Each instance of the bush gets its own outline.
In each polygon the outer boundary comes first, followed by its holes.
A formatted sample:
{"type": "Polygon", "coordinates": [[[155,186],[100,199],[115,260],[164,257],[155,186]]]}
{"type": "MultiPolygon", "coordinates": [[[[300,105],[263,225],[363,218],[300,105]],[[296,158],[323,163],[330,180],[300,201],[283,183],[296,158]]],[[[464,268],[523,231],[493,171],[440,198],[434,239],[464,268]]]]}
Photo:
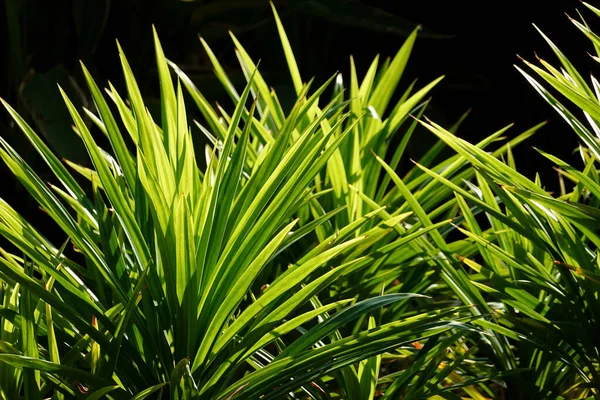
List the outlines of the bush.
{"type": "MultiPolygon", "coordinates": [[[[454,189],[466,219],[461,231],[479,246],[478,260],[464,258],[466,265],[485,277],[485,281],[472,282],[480,292],[496,300],[500,306],[493,321],[479,320],[473,323],[503,334],[512,339],[512,346],[504,354],[496,353],[494,357],[505,360],[508,369],[523,369],[518,378],[514,378],[515,394],[524,398],[599,398],[600,348],[598,325],[598,295],[600,281],[598,271],[600,196],[597,163],[599,155],[599,130],[600,113],[597,80],[591,76],[592,89],[559,49],[546,36],[542,34],[560,61],[560,69],[540,59],[543,68],[524,62],[536,75],[573,103],[585,117],[589,129],[538,81],[522,69],[517,67],[526,79],[572,128],[581,140],[579,151],[584,168],[580,170],[543,151],[537,150],[555,164],[560,176],[560,192],[553,196],[545,191],[539,179],[532,181],[517,172],[513,160],[505,164],[448,133],[434,123],[424,124],[447,144],[466,157],[477,170],[477,186],[470,184],[470,191],[452,184],[434,172],[423,168],[432,177],[454,189]],[[484,211],[488,221],[479,221],[471,215],[467,204],[484,211]]],[[[587,24],[571,20],[590,40],[598,52],[600,41],[587,24]]],[[[599,16],[600,11],[585,2],[581,3],[599,16]]]]}
{"type": "MultiPolygon", "coordinates": [[[[506,128],[473,145],[454,135],[462,119],[448,130],[422,117],[429,93],[441,78],[417,90],[414,82],[402,93],[396,92],[418,32],[411,34],[392,60],[375,59],[360,83],[352,59],[349,85],[337,74],[317,89],[302,79],[277,12],[273,12],[297,97],[292,109],[284,109],[241,44],[232,36],[247,84],[241,92],[233,85],[206,42],[202,41],[218,78],[234,104],[232,111],[212,104],[181,70],[166,59],[155,32],[155,46],[161,93],[160,117],[150,115],[122,49],[118,48],[128,92],[123,96],[111,85],[104,96],[85,66],[81,66],[96,109],[79,111],[63,92],[65,103],[93,165],[93,170],[58,158],[12,107],[3,102],[15,122],[53,172],[59,185],[47,185],[2,137],[0,157],[66,237],[48,239],[4,201],[0,201],[0,233],[16,250],[0,250],[0,275],[3,304],[0,309],[0,396],[6,399],[67,398],[277,399],[282,398],[409,399],[432,398],[579,398],[598,395],[597,272],[598,175],[595,166],[597,139],[540,85],[522,71],[546,99],[570,122],[582,139],[583,173],[547,154],[574,187],[552,198],[538,180],[532,181],[517,172],[511,149],[540,129],[539,124],[498,147],[506,128]],[[420,124],[439,138],[410,169],[399,169],[408,143],[420,124]],[[184,89],[201,115],[190,130],[184,89]],[[447,146],[457,153],[444,159],[440,153],[447,146]],[[193,131],[204,135],[204,160],[199,157],[202,142],[193,131]],[[112,148],[102,149],[98,135],[103,135],[112,148]]],[[[548,73],[532,65],[535,72],[582,108],[595,133],[598,99],[556,47],[565,75],[545,63],[548,73]]],[[[594,41],[598,41],[585,25],[575,23],[594,41]]]]}
{"type": "MultiPolygon", "coordinates": [[[[459,304],[437,303],[416,291],[427,292],[432,272],[417,267],[449,264],[426,236],[438,241],[450,231],[447,220],[453,213],[447,190],[411,212],[418,198],[441,188],[414,168],[403,184],[393,171],[417,122],[407,119],[439,79],[412,94],[413,84],[392,109],[388,108],[417,35],[413,33],[392,61],[379,68],[376,59],[360,86],[353,70],[348,100],[339,75],[312,92],[301,80],[282,26],[276,18],[299,101],[286,113],[236,38],[239,61],[249,82],[240,94],[233,86],[204,42],[217,74],[236,106],[232,113],[212,107],[184,73],[172,64],[179,78],[175,86],[156,34],[155,46],[161,89],[161,120],[158,126],[145,106],[123,51],[119,50],[127,87],[126,98],[110,86],[108,103],[86,68],[82,68],[97,110],[80,113],[63,92],[65,102],[94,167],[90,169],[66,161],[66,167],[17,113],[4,103],[17,124],[54,173],[61,186],[46,185],[3,138],[0,154],[6,164],[67,237],[61,247],[45,237],[3,201],[0,231],[23,255],[1,251],[0,274],[3,283],[1,385],[3,398],[77,397],[146,398],[159,392],[174,398],[279,398],[298,389],[315,398],[324,392],[350,398],[374,398],[381,366],[386,365],[389,394],[439,392],[461,389],[406,384],[424,367],[432,379],[466,384],[458,360],[471,354],[466,343],[472,312],[459,304]],[[204,118],[197,126],[212,144],[205,152],[206,166],[201,169],[187,120],[182,82],[204,118]],[[402,127],[405,133],[388,166],[381,157],[390,156],[389,141],[402,127]],[[92,127],[109,139],[111,151],[100,148],[92,134],[92,127]],[[332,100],[322,107],[319,101],[335,79],[332,100]],[[403,363],[417,353],[405,375],[391,361],[403,363]],[[396,203],[396,211],[389,213],[376,202],[396,203]],[[67,170],[67,165],[89,181],[83,184],[67,170]],[[434,368],[443,360],[452,361],[439,371],[434,368]],[[396,186],[386,190],[391,178],[396,186]]],[[[454,157],[435,166],[458,180],[472,175],[463,158],[454,157]]],[[[425,157],[432,163],[441,146],[435,146],[425,157]]]]}

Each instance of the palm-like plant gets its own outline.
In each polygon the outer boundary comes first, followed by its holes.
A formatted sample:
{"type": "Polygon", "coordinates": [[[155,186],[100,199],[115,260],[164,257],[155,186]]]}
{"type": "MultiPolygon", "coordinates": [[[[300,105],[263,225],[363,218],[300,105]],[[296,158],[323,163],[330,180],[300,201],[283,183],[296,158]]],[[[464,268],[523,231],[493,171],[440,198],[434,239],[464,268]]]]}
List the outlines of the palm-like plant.
{"type": "MultiPolygon", "coordinates": [[[[521,68],[517,68],[539,93],[565,120],[581,140],[580,152],[583,166],[580,170],[559,159],[540,150],[556,166],[561,178],[561,192],[554,197],[544,190],[538,178],[533,182],[517,172],[511,157],[504,163],[454,136],[435,123],[422,123],[446,143],[468,159],[477,170],[476,180],[465,185],[456,185],[430,169],[420,166],[425,173],[453,189],[465,218],[460,229],[480,250],[472,257],[460,257],[465,265],[474,270],[470,283],[482,294],[496,301],[493,322],[481,319],[474,323],[508,336],[514,349],[514,366],[525,369],[513,382],[518,388],[512,396],[526,398],[600,398],[600,346],[598,326],[598,293],[600,286],[598,224],[600,220],[600,190],[597,163],[600,159],[599,135],[600,112],[597,80],[592,75],[590,87],[576,69],[550,39],[544,36],[561,63],[560,69],[540,59],[543,68],[524,62],[538,76],[581,110],[587,123],[581,121],[537,80],[521,68]],[[474,216],[473,208],[486,214],[486,220],[474,216]]],[[[591,40],[598,52],[600,41],[585,22],[571,21],[591,40]]],[[[600,11],[586,3],[582,3],[599,16],[600,11]]]]}
{"type": "MultiPolygon", "coordinates": [[[[338,393],[349,398],[374,398],[383,351],[399,349],[388,357],[399,360],[418,353],[409,374],[387,376],[391,394],[403,391],[411,395],[452,390],[478,393],[457,371],[461,360],[472,353],[464,339],[471,316],[461,305],[426,306],[422,295],[385,290],[387,276],[360,293],[350,289],[359,274],[366,274],[382,258],[398,257],[396,252],[446,223],[403,228],[409,212],[389,214],[368,199],[375,196],[381,162],[360,149],[366,144],[378,151],[435,82],[409,98],[403,97],[385,122],[377,117],[366,120],[358,116],[367,105],[382,116],[399,78],[415,38],[415,34],[376,80],[376,63],[359,89],[353,73],[351,92],[350,113],[339,92],[323,109],[318,104],[328,84],[308,95],[309,88],[293,73],[299,101],[285,113],[238,42],[238,53],[249,83],[239,94],[215,62],[215,70],[237,105],[231,115],[209,103],[182,72],[173,66],[205,118],[199,129],[213,142],[206,152],[206,168],[200,170],[187,118],[181,85],[174,83],[157,37],[154,43],[161,87],[161,113],[159,125],[147,110],[123,51],[119,50],[127,87],[127,101],[112,86],[107,92],[110,105],[85,67],[81,67],[97,110],[83,110],[94,126],[108,138],[112,152],[99,147],[84,119],[65,94],[63,98],[95,168],[66,163],[90,181],[88,187],[80,183],[20,116],[7,103],[3,104],[61,184],[47,186],[3,138],[0,157],[67,237],[62,247],[49,240],[5,202],[0,202],[0,232],[23,256],[0,250],[0,275],[3,298],[0,339],[0,398],[30,398],[145,398],[159,394],[172,398],[279,398],[301,390],[314,399],[338,393]],[[401,344],[425,341],[425,348],[400,349],[401,344]],[[421,383],[415,375],[424,367],[429,378],[421,383]],[[397,307],[386,316],[377,311],[393,303],[397,307]],[[440,361],[455,360],[439,370],[440,361]],[[449,380],[458,386],[443,388],[449,380]],[[75,255],[65,254],[71,244],[75,255]],[[351,193],[348,183],[359,189],[351,193]]],[[[395,265],[419,257],[426,239],[395,265]]],[[[284,32],[278,24],[288,60],[293,60],[284,32]]]]}
{"type": "MultiPolygon", "coordinates": [[[[315,178],[315,187],[320,193],[318,202],[305,209],[302,219],[332,217],[332,225],[325,224],[316,230],[317,237],[322,241],[337,228],[358,223],[370,212],[377,212],[385,221],[386,230],[375,220],[368,221],[353,235],[366,234],[368,239],[342,260],[346,263],[365,253],[372,253],[341,278],[332,297],[337,300],[350,296],[368,298],[378,294],[384,288],[387,293],[402,292],[430,293],[451,303],[468,305],[473,318],[489,318],[491,308],[468,283],[464,269],[450,255],[459,250],[464,254],[472,254],[478,247],[461,241],[453,242],[448,239],[454,228],[447,223],[451,219],[460,217],[458,203],[452,197],[452,190],[414,167],[401,178],[395,172],[418,122],[409,119],[410,112],[421,115],[427,103],[422,100],[441,79],[437,79],[413,93],[415,82],[406,90],[390,110],[389,106],[416,38],[416,30],[407,40],[394,58],[385,62],[379,71],[377,57],[360,83],[352,61],[349,90],[345,88],[341,75],[337,75],[331,103],[327,106],[333,111],[322,110],[316,105],[307,113],[305,125],[315,124],[325,113],[331,116],[319,122],[326,131],[338,129],[338,134],[348,131],[348,137],[342,140],[323,169],[315,178]],[[392,148],[394,136],[402,133],[398,147],[392,148]],[[349,108],[349,115],[341,112],[346,104],[349,108]]],[[[468,159],[461,155],[439,160],[438,156],[445,144],[441,140],[419,160],[455,183],[471,178],[476,173],[468,164],[468,159]]],[[[259,96],[259,117],[273,133],[281,130],[280,123],[270,115],[285,115],[275,96],[258,73],[253,89],[259,96]]],[[[410,374],[404,374],[397,379],[397,373],[378,379],[388,399],[403,393],[408,398],[425,395],[420,385],[407,388],[417,370],[410,374]]],[[[364,391],[357,390],[364,370],[348,367],[342,371],[340,384],[347,398],[365,398],[364,391]]],[[[282,45],[297,94],[302,95],[304,85],[293,54],[280,21],[275,13],[282,45]]],[[[239,101],[239,96],[207,43],[202,41],[219,79],[234,102],[239,101]]],[[[394,321],[419,311],[413,305],[399,304],[382,312],[381,320],[394,321]]],[[[209,123],[215,120],[200,93],[182,72],[177,71],[209,123]]],[[[483,346],[493,346],[498,353],[510,352],[508,341],[501,335],[489,329],[483,346]]],[[[542,125],[537,125],[491,153],[495,157],[500,157],[531,135],[542,125]]],[[[242,69],[248,77],[256,66],[240,43],[233,37],[242,69]]],[[[461,371],[481,381],[497,373],[490,372],[487,366],[479,365],[481,370],[461,371]]],[[[506,132],[506,128],[495,133],[475,146],[486,150],[506,132]]],[[[359,332],[366,316],[358,321],[352,331],[359,332]]],[[[499,367],[510,367],[505,358],[499,358],[499,367]]],[[[421,375],[430,391],[437,387],[421,375]]],[[[470,380],[455,374],[461,386],[470,380]]],[[[476,347],[470,342],[464,349],[473,353],[476,347]]],[[[256,142],[260,142],[262,133],[256,132],[256,142]]],[[[440,373],[446,377],[451,373],[445,369],[440,373]]],[[[472,389],[470,395],[478,396],[478,390],[472,389]]],[[[451,129],[458,129],[460,121],[451,129]]],[[[209,130],[199,125],[204,133],[209,130]]],[[[492,392],[487,386],[483,391],[492,392]]]]}
{"type": "MultiPolygon", "coordinates": [[[[160,79],[161,116],[155,119],[145,106],[123,51],[119,49],[127,90],[126,97],[110,86],[105,97],[84,66],[83,72],[96,108],[81,115],[65,94],[64,100],[93,164],[93,170],[58,159],[10,105],[3,104],[61,184],[48,186],[1,137],[0,157],[67,237],[62,245],[46,238],[5,202],[0,202],[0,232],[20,253],[0,250],[0,276],[3,302],[0,315],[0,398],[141,398],[161,396],[177,399],[241,399],[290,397],[363,399],[461,396],[477,399],[494,396],[494,378],[514,374],[525,364],[510,341],[520,337],[544,350],[551,341],[516,329],[513,325],[538,327],[549,319],[536,296],[522,289],[516,269],[526,259],[534,266],[524,269],[547,294],[564,294],[548,267],[560,251],[578,251],[562,258],[569,265],[578,265],[586,250],[561,243],[548,250],[542,216],[519,204],[507,214],[497,206],[495,195],[505,202],[525,195],[490,185],[486,179],[512,178],[511,184],[545,197],[543,191],[498,160],[540,127],[534,127],[492,151],[506,128],[472,146],[433,124],[425,124],[440,138],[413,168],[399,175],[397,169],[418,123],[409,115],[422,116],[428,94],[439,79],[415,91],[415,82],[399,97],[395,94],[418,32],[413,32],[394,58],[379,65],[377,57],[360,82],[352,62],[348,88],[339,74],[315,90],[303,81],[280,20],[274,13],[298,101],[285,111],[238,40],[233,38],[247,85],[241,92],[233,85],[206,42],[202,41],[217,76],[236,107],[231,112],[211,105],[186,74],[166,59],[155,34],[156,60],[160,79]],[[189,126],[183,92],[185,87],[203,118],[195,124],[210,143],[201,161],[189,126]],[[92,133],[94,129],[107,137],[112,149],[101,149],[92,133]],[[446,143],[459,154],[443,160],[439,155],[446,143]],[[518,223],[531,219],[542,225],[533,233],[518,223]],[[488,301],[488,292],[500,296],[508,311],[488,301]],[[504,286],[489,286],[487,267],[504,286]],[[492,217],[488,230],[478,225],[483,214],[492,217]],[[458,228],[470,234],[469,240],[455,239],[458,228]],[[84,184],[70,173],[67,165],[89,181],[84,184]],[[510,306],[534,320],[519,320],[510,306]],[[532,259],[525,252],[537,246],[532,259]],[[330,101],[323,101],[332,85],[330,101]],[[174,85],[170,70],[179,78],[174,85]]],[[[589,369],[564,348],[560,360],[585,375],[589,369]]],[[[563,231],[572,217],[566,213],[563,231]]]]}

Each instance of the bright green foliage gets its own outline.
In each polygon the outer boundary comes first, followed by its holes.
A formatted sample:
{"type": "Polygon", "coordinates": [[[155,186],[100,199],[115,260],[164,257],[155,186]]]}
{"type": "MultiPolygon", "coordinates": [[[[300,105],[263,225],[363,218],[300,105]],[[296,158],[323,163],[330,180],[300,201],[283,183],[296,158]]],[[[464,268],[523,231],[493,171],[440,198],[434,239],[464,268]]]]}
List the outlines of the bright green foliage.
{"type": "MultiPolygon", "coordinates": [[[[430,92],[442,78],[397,92],[418,32],[413,32],[392,59],[380,63],[377,57],[361,80],[352,60],[348,82],[338,74],[317,89],[303,79],[279,16],[273,12],[298,101],[285,110],[242,44],[232,35],[246,87],[236,88],[206,41],[201,40],[218,78],[235,106],[230,111],[212,104],[183,72],[166,59],[155,33],[156,62],[160,83],[161,115],[150,115],[121,47],[119,52],[126,84],[126,94],[110,86],[104,94],[85,67],[81,66],[96,109],[79,111],[63,92],[76,131],[87,148],[93,169],[60,160],[8,104],[2,103],[61,184],[47,186],[2,137],[0,156],[66,237],[47,239],[9,205],[0,200],[0,232],[18,251],[0,250],[0,399],[82,398],[137,399],[278,399],[282,398],[343,399],[502,398],[505,389],[534,398],[569,398],[599,395],[597,318],[598,266],[600,178],[594,164],[600,153],[597,135],[600,118],[596,80],[590,89],[557,49],[565,74],[544,63],[549,73],[533,66],[535,71],[587,113],[590,132],[528,75],[535,87],[566,117],[587,146],[581,148],[585,168],[581,172],[548,155],[575,188],[555,198],[516,171],[511,149],[540,129],[539,124],[498,147],[508,127],[473,145],[453,135],[463,118],[447,131],[431,121],[420,123],[439,139],[408,171],[401,168],[408,144],[417,130],[430,92]],[[190,127],[184,97],[189,96],[203,118],[190,127]],[[94,130],[106,136],[111,149],[100,148],[94,130]],[[210,143],[200,157],[198,132],[210,143]],[[439,157],[446,145],[457,155],[439,157]]],[[[578,27],[600,47],[600,41],[581,23],[578,27]]]]}
{"type": "MultiPolygon", "coordinates": [[[[580,138],[582,167],[578,169],[555,157],[541,151],[559,170],[561,182],[561,191],[553,196],[544,190],[539,180],[532,181],[517,172],[510,158],[504,163],[464,141],[430,121],[421,123],[471,163],[477,170],[476,180],[466,186],[455,184],[437,172],[423,166],[418,166],[427,174],[455,191],[455,196],[465,218],[459,226],[470,242],[478,245],[478,253],[472,257],[461,257],[463,264],[474,271],[470,276],[472,285],[493,304],[494,320],[479,319],[473,323],[512,339],[513,366],[524,370],[519,376],[509,379],[523,398],[571,399],[576,398],[600,398],[600,342],[598,296],[600,290],[599,237],[600,209],[600,180],[597,167],[600,156],[599,138],[600,126],[599,85],[592,75],[590,86],[558,48],[544,35],[561,64],[559,69],[540,59],[541,67],[525,62],[539,79],[517,67],[538,92],[564,119],[580,138]],[[582,112],[585,122],[570,112],[545,86],[544,82],[565,97],[582,112]],[[487,218],[476,218],[472,210],[482,211],[487,218]]],[[[600,39],[582,22],[572,20],[575,25],[600,49],[600,39]]],[[[583,3],[599,16],[600,10],[583,3]]],[[[495,353],[496,359],[502,359],[507,355],[495,353]]]]}
{"type": "MultiPolygon", "coordinates": [[[[79,111],[63,92],[65,104],[93,165],[92,169],[60,161],[10,105],[2,103],[61,184],[47,186],[3,138],[0,157],[67,237],[47,239],[9,205],[0,201],[0,234],[18,249],[19,255],[0,250],[1,309],[0,356],[0,399],[99,398],[244,399],[296,396],[370,399],[389,386],[386,397],[419,398],[426,394],[453,392],[479,398],[487,386],[472,386],[495,373],[464,367],[460,361],[471,356],[480,338],[479,330],[468,323],[483,317],[484,309],[464,307],[477,303],[445,254],[452,251],[445,238],[453,229],[448,222],[457,212],[456,202],[446,202],[451,192],[415,168],[403,184],[393,172],[417,123],[407,118],[411,112],[422,110],[423,99],[439,79],[412,93],[412,87],[394,104],[390,104],[416,38],[415,31],[392,60],[379,69],[376,60],[360,84],[353,68],[348,91],[338,75],[315,91],[302,81],[282,25],[275,15],[299,101],[289,110],[284,109],[236,38],[237,53],[248,82],[242,92],[235,88],[204,41],[219,78],[235,104],[232,114],[209,103],[183,72],[167,61],[155,34],[156,61],[160,80],[161,114],[157,119],[147,110],[122,48],[118,48],[128,93],[122,95],[110,86],[106,98],[85,67],[81,66],[96,109],[79,111]],[[182,87],[186,88],[204,118],[196,125],[212,144],[205,152],[205,169],[194,147],[193,131],[189,126],[182,87]],[[459,303],[439,303],[422,294],[437,294],[430,286],[440,274],[461,298],[459,303]],[[105,134],[112,149],[101,149],[91,127],[105,134]],[[405,132],[398,150],[387,151],[392,137],[400,131],[405,132]],[[334,95],[328,103],[321,101],[334,80],[334,95]],[[438,198],[428,200],[427,191],[441,191],[438,198]],[[67,167],[86,178],[76,180],[67,167]],[[394,205],[391,213],[378,204],[394,205]],[[392,156],[390,167],[380,157],[392,156]],[[179,77],[174,83],[170,66],[179,77]]],[[[431,166],[457,182],[472,176],[464,157],[455,157],[431,166]]],[[[440,145],[425,157],[433,162],[440,145]]],[[[485,148],[498,134],[478,146],[485,148]]]]}

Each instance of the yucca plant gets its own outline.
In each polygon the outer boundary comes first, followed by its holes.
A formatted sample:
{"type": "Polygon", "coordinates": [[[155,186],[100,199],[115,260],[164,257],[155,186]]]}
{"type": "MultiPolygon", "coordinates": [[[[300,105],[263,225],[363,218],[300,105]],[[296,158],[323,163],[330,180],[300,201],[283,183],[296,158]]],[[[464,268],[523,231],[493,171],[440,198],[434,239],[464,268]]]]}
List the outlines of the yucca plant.
{"type": "MultiPolygon", "coordinates": [[[[454,191],[464,219],[459,228],[471,242],[478,246],[478,252],[470,257],[457,254],[466,266],[473,270],[470,280],[473,287],[493,305],[494,320],[479,319],[473,323],[510,337],[513,366],[524,370],[520,374],[509,379],[509,398],[546,398],[551,399],[600,398],[600,349],[598,293],[600,289],[599,253],[600,191],[598,171],[600,111],[597,79],[591,76],[591,87],[566,57],[548,37],[544,36],[562,65],[558,69],[540,58],[541,67],[525,62],[539,79],[517,67],[526,79],[564,119],[579,137],[582,168],[577,168],[540,150],[556,167],[560,175],[560,193],[553,195],[547,192],[538,178],[532,181],[516,171],[514,159],[508,156],[503,162],[460,139],[431,121],[422,123],[459,154],[467,157],[477,171],[475,180],[460,185],[423,166],[419,166],[425,173],[454,191]],[[585,118],[585,123],[572,113],[540,82],[545,82],[579,108],[585,118]],[[473,210],[481,211],[487,218],[479,218],[473,210]]],[[[600,48],[600,41],[585,22],[571,21],[592,41],[597,52],[600,48]]],[[[599,16],[600,11],[586,3],[582,3],[599,16]]],[[[496,358],[506,356],[495,353],[496,358]]]]}

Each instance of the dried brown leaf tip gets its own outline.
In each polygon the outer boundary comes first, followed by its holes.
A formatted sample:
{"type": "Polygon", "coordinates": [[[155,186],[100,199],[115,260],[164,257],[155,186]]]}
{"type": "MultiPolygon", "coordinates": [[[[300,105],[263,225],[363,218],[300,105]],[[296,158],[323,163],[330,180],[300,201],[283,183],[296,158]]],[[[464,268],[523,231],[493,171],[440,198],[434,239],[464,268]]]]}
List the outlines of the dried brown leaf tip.
{"type": "Polygon", "coordinates": [[[417,341],[411,343],[414,348],[418,350],[421,350],[424,346],[424,345],[417,341]]]}

